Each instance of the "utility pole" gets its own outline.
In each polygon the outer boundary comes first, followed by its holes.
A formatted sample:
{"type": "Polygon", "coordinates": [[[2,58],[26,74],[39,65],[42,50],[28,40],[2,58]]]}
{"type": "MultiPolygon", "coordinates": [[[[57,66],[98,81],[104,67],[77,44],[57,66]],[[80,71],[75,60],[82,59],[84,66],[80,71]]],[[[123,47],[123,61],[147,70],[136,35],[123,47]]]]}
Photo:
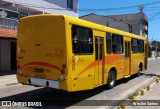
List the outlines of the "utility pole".
{"type": "Polygon", "coordinates": [[[141,5],[139,7],[141,19],[140,30],[140,34],[141,36],[145,36],[144,33],[144,26],[143,28],[144,22],[144,15],[143,11],[144,7],[145,6],[141,5]]]}
{"type": "Polygon", "coordinates": [[[144,8],[144,6],[142,5],[139,6],[140,13],[142,13],[144,8]]]}
{"type": "Polygon", "coordinates": [[[157,40],[156,42],[156,59],[157,57],[158,52],[157,54],[157,47],[158,49],[157,44],[157,40]]]}

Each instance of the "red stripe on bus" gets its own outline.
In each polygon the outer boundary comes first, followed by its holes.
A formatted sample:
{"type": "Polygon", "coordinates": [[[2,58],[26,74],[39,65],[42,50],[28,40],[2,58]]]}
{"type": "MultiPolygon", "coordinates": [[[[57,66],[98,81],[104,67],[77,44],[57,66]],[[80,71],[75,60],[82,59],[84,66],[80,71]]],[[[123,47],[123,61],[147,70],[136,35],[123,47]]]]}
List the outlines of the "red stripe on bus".
{"type": "Polygon", "coordinates": [[[98,64],[102,64],[102,61],[95,61],[93,62],[83,69],[77,76],[78,76],[88,70],[94,67],[100,65],[98,64]]]}
{"type": "MultiPolygon", "coordinates": [[[[122,60],[122,55],[108,55],[110,56],[105,56],[105,64],[110,64],[116,61],[121,60],[122,60]]],[[[99,65],[102,65],[102,60],[98,61],[95,61],[91,63],[80,72],[77,76],[78,76],[88,70],[90,70],[90,69],[95,67],[99,65]],[[98,64],[98,62],[99,62],[99,63],[98,64]]]]}
{"type": "Polygon", "coordinates": [[[122,60],[122,55],[109,55],[105,56],[105,64],[110,64],[116,61],[121,60],[122,60]]]}
{"type": "Polygon", "coordinates": [[[28,63],[22,66],[23,67],[30,65],[37,65],[47,67],[53,68],[60,71],[62,70],[58,67],[54,65],[44,62],[31,62],[29,63],[28,63]]]}

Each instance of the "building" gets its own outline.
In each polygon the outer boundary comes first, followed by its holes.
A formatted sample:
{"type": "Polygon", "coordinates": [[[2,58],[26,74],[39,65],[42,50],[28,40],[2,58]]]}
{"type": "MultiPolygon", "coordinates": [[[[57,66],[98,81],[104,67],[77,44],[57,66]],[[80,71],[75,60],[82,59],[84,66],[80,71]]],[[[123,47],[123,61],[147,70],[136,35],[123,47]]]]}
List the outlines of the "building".
{"type": "Polygon", "coordinates": [[[16,11],[20,13],[20,17],[22,16],[38,14],[52,13],[57,14],[64,14],[76,17],[78,17],[78,0],[2,0],[3,3],[2,3],[1,7],[5,7],[4,8],[16,11]]]}
{"type": "Polygon", "coordinates": [[[114,17],[108,17],[110,16],[107,17],[102,15],[98,15],[93,13],[86,15],[80,17],[80,19],[86,20],[96,23],[109,27],[115,28],[118,29],[129,32],[128,25],[125,23],[121,22],[116,19],[112,18],[114,17]]]}
{"type": "MultiPolygon", "coordinates": [[[[17,31],[15,30],[3,29],[1,28],[0,31],[0,72],[15,70],[16,70],[16,41],[17,31]]],[[[0,22],[0,24],[2,28],[3,24],[2,26],[0,22]]]]}
{"type": "Polygon", "coordinates": [[[86,16],[82,16],[79,18],[86,20],[96,23],[100,24],[114,28],[122,30],[128,32],[143,36],[148,37],[148,22],[147,17],[144,13],[140,12],[142,13],[126,14],[116,15],[104,16],[91,13],[93,14],[84,15],[86,16]]]}
{"type": "MultiPolygon", "coordinates": [[[[131,32],[135,34],[143,36],[148,37],[148,19],[146,15],[144,14],[146,13],[141,12],[141,13],[128,14],[116,15],[109,16],[120,20],[122,20],[120,21],[131,25],[132,30],[131,32]]],[[[108,17],[107,15],[106,17],[108,17]]]]}
{"type": "Polygon", "coordinates": [[[16,44],[18,21],[20,18],[25,16],[39,14],[47,14],[51,13],[56,14],[64,14],[76,17],[78,17],[78,0],[1,0],[0,3],[0,75],[5,72],[16,70],[16,44]]]}
{"type": "Polygon", "coordinates": [[[152,41],[149,43],[149,56],[153,58],[160,57],[160,42],[158,41],[154,41],[156,40],[152,41]]]}

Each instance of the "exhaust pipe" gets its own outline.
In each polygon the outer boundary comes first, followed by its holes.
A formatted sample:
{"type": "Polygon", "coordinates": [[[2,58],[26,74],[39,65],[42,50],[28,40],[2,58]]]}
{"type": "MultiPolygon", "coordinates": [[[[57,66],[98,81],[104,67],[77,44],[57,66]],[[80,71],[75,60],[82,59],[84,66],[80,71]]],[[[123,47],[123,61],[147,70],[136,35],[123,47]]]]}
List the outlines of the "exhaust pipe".
{"type": "Polygon", "coordinates": [[[47,88],[49,86],[49,82],[47,80],[46,84],[47,88]]]}
{"type": "Polygon", "coordinates": [[[30,79],[28,80],[29,84],[31,84],[31,80],[30,79]]]}

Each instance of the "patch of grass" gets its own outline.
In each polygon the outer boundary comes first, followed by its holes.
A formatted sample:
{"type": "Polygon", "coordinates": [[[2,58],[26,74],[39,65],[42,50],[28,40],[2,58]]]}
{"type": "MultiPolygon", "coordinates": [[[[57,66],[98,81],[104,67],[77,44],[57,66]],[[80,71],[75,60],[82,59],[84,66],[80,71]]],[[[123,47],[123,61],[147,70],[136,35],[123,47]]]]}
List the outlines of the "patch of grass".
{"type": "Polygon", "coordinates": [[[140,93],[136,92],[134,93],[128,97],[128,99],[132,99],[132,96],[138,96],[139,94],[140,93]]]}
{"type": "Polygon", "coordinates": [[[121,109],[120,105],[119,107],[118,105],[117,109],[121,109]]]}

